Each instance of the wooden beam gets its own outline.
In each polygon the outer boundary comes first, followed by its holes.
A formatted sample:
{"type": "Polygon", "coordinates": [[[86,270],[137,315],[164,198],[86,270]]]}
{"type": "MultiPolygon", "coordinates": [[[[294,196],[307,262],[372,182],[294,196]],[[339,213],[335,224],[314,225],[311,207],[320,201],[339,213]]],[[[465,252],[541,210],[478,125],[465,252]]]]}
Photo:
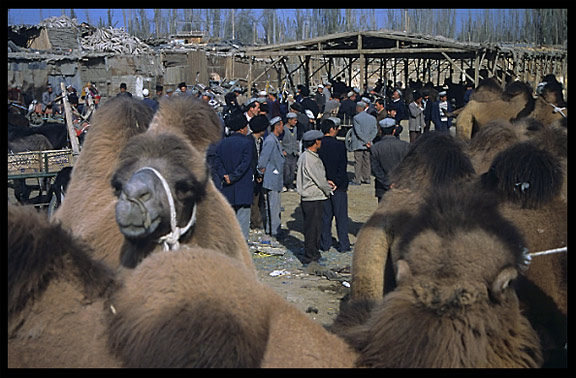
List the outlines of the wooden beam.
{"type": "Polygon", "coordinates": [[[60,85],[62,92],[62,100],[64,107],[66,119],[66,123],[68,134],[71,144],[72,152],[74,157],[79,155],[79,144],[77,136],[73,124],[72,113],[70,103],[68,102],[67,95],[66,87],[64,82],[61,82],[60,85]]]}
{"type": "Polygon", "coordinates": [[[454,53],[459,53],[467,55],[473,55],[474,51],[461,49],[431,48],[384,48],[382,49],[345,49],[323,50],[299,50],[257,51],[246,51],[246,55],[254,57],[291,56],[314,56],[321,55],[332,56],[336,55],[343,56],[358,56],[359,54],[368,55],[384,55],[413,54],[431,54],[454,53]]]}
{"type": "MultiPolygon", "coordinates": [[[[455,63],[446,53],[442,52],[442,53],[446,59],[450,62],[462,73],[469,79],[474,82],[474,78],[473,78],[464,71],[466,70],[464,70],[455,63]]],[[[476,85],[478,84],[476,83],[475,83],[476,85]]]]}
{"type": "Polygon", "coordinates": [[[284,56],[280,57],[271,63],[263,72],[259,74],[256,78],[255,78],[251,80],[255,82],[257,81],[273,67],[285,57],[282,57],[284,56]]]}

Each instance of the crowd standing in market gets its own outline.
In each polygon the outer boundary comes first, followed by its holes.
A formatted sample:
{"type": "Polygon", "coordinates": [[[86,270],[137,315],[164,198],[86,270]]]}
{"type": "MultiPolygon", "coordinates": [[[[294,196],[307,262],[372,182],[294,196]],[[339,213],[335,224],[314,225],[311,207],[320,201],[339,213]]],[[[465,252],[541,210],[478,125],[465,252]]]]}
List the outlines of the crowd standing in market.
{"type": "MultiPolygon", "coordinates": [[[[352,248],[348,233],[348,185],[372,185],[371,176],[374,177],[374,193],[379,203],[391,184],[389,175],[407,153],[410,143],[400,138],[404,129],[408,129],[410,142],[414,142],[423,132],[430,131],[431,123],[436,130],[449,131],[452,107],[447,100],[446,91],[440,91],[440,98],[431,98],[428,88],[414,90],[402,88],[402,84],[384,86],[380,79],[375,87],[365,87],[364,91],[346,86],[341,78],[316,85],[314,93],[307,85],[298,85],[294,94],[272,89],[255,91],[253,97],[241,104],[238,100],[243,91],[240,87],[234,87],[226,94],[224,110],[221,114],[227,135],[219,144],[214,177],[236,211],[247,241],[249,229],[265,231],[265,240],[275,239],[280,242],[288,233],[281,226],[281,193],[297,191],[301,200],[300,205],[304,218],[304,255],[299,257],[303,264],[322,263],[322,252],[333,248],[342,253],[350,252],[352,248]],[[242,186],[243,208],[229,194],[235,183],[244,180],[251,185],[242,186]],[[354,176],[349,179],[347,171],[347,152],[354,153],[354,176]],[[337,138],[342,125],[347,125],[346,139],[337,138]],[[244,137],[251,145],[235,142],[244,137]],[[402,96],[407,90],[410,95],[408,103],[402,96]],[[336,235],[332,235],[333,219],[336,224],[336,235]],[[251,170],[245,159],[251,155],[251,170]],[[242,114],[242,121],[238,123],[238,114],[242,114]]],[[[180,89],[179,96],[187,93],[180,89]]]]}
{"type": "MultiPolygon", "coordinates": [[[[218,112],[222,125],[222,140],[208,148],[207,157],[214,183],[228,200],[235,211],[244,236],[248,242],[251,228],[265,233],[265,240],[275,239],[280,242],[288,233],[281,225],[282,193],[298,191],[301,201],[305,234],[303,264],[321,262],[321,252],[333,248],[342,253],[350,252],[352,248],[348,234],[348,185],[374,185],[375,196],[379,203],[391,184],[389,175],[407,153],[410,144],[400,138],[404,129],[408,129],[410,142],[414,142],[422,133],[430,131],[450,132],[455,100],[449,98],[447,88],[442,86],[438,91],[428,87],[404,88],[401,83],[377,81],[375,87],[356,88],[348,86],[338,77],[333,80],[326,80],[312,88],[303,84],[297,85],[295,93],[269,88],[253,92],[252,97],[239,85],[232,86],[218,103],[215,94],[210,88],[190,90],[186,82],[179,83],[174,90],[160,85],[154,88],[142,90],[142,101],[156,111],[161,101],[172,96],[195,96],[213,106],[217,104],[222,106],[218,112]],[[347,169],[349,151],[354,156],[354,176],[349,178],[347,169]],[[332,221],[336,224],[336,235],[332,235],[332,221]],[[408,93],[409,102],[405,100],[404,93],[408,93]]],[[[73,106],[81,110],[85,104],[98,103],[100,96],[94,85],[87,83],[79,94],[70,84],[67,88],[67,96],[73,106]]],[[[43,110],[58,109],[58,96],[49,84],[40,101],[43,110]]],[[[117,96],[133,96],[126,83],[120,83],[117,96]]],[[[469,84],[461,103],[466,103],[473,86],[469,84]]]]}

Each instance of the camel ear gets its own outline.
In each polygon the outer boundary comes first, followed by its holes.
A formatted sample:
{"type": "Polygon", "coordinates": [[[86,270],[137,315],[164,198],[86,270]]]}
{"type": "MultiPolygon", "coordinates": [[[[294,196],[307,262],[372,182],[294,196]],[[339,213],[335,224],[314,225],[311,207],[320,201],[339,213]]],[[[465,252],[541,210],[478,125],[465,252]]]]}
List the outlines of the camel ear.
{"type": "Polygon", "coordinates": [[[493,298],[500,302],[502,298],[505,289],[509,286],[510,282],[518,276],[518,273],[515,267],[507,267],[500,272],[495,279],[492,284],[491,289],[491,294],[493,298]]]}
{"type": "Polygon", "coordinates": [[[401,259],[397,261],[397,267],[396,280],[397,284],[399,284],[404,281],[410,280],[412,276],[410,268],[408,264],[405,260],[401,259]]]}

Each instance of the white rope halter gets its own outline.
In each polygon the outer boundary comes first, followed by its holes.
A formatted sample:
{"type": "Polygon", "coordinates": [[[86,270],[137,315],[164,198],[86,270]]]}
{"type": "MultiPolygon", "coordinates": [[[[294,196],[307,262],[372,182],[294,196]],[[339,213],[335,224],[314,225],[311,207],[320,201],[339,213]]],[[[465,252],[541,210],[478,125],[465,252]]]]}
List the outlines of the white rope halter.
{"type": "Polygon", "coordinates": [[[163,243],[164,251],[172,250],[176,250],[180,247],[179,242],[180,237],[184,234],[195,224],[196,218],[197,205],[195,203],[194,205],[191,217],[187,225],[182,228],[177,226],[176,213],[173,196],[169,185],[163,176],[155,169],[151,167],[142,167],[137,172],[145,170],[149,170],[155,174],[160,179],[168,199],[170,208],[170,216],[171,232],[166,235],[159,238],[157,243],[163,243]]]}
{"type": "Polygon", "coordinates": [[[566,117],[566,116],[563,111],[567,108],[565,107],[561,107],[563,108],[558,107],[552,103],[551,103],[547,101],[542,98],[543,101],[549,105],[553,107],[553,112],[556,113],[560,113],[565,119],[566,117]]]}
{"type": "Polygon", "coordinates": [[[537,256],[552,254],[556,253],[567,252],[567,247],[561,247],[563,248],[558,248],[549,250],[531,253],[529,255],[530,257],[537,256]]]}
{"type": "Polygon", "coordinates": [[[547,101],[541,96],[543,89],[547,84],[547,82],[543,82],[538,84],[536,92],[538,93],[540,98],[547,104],[553,107],[553,112],[555,113],[559,113],[565,118],[567,117],[566,116],[563,111],[567,108],[565,107],[561,107],[563,108],[558,107],[554,104],[547,101]]]}
{"type": "Polygon", "coordinates": [[[522,255],[522,264],[520,268],[523,271],[525,271],[531,263],[532,257],[534,257],[552,254],[558,253],[567,252],[567,247],[563,247],[559,248],[542,251],[529,253],[527,248],[524,248],[522,255]]]}

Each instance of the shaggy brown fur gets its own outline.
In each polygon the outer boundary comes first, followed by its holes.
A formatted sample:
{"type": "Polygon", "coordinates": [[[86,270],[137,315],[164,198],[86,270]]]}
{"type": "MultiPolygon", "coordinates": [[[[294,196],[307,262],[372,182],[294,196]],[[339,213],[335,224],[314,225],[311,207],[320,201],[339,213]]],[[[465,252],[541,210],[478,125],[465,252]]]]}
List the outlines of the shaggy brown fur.
{"type": "MultiPolygon", "coordinates": [[[[498,214],[495,200],[488,196],[454,190],[431,194],[416,213],[407,222],[404,232],[400,233],[393,258],[398,265],[398,287],[375,306],[366,322],[346,329],[341,324],[338,331],[361,355],[357,366],[382,367],[537,367],[542,363],[538,338],[528,321],[521,315],[515,293],[507,283],[525,268],[523,254],[523,239],[514,226],[498,214]]],[[[336,322],[347,317],[342,313],[336,322]]]]}
{"type": "Polygon", "coordinates": [[[540,96],[535,99],[532,95],[532,90],[527,84],[519,82],[509,83],[498,99],[494,94],[496,90],[494,83],[486,82],[486,86],[479,86],[471,97],[470,101],[459,114],[456,120],[456,131],[458,136],[465,140],[469,140],[483,127],[491,121],[500,120],[508,121],[528,117],[532,117],[547,124],[561,118],[561,114],[553,112],[553,107],[544,103],[543,98],[560,107],[565,106],[561,90],[559,92],[556,86],[552,85],[540,96]]]}
{"type": "Polygon", "coordinates": [[[387,272],[393,270],[388,261],[388,251],[395,245],[395,235],[399,233],[409,216],[417,209],[428,190],[454,186],[460,187],[469,182],[475,173],[463,142],[450,136],[431,132],[425,134],[413,144],[405,158],[392,173],[393,189],[387,192],[379,206],[360,230],[354,250],[352,268],[351,298],[355,300],[366,299],[378,299],[382,297],[386,286],[393,286],[394,281],[387,272]]]}
{"type": "MultiPolygon", "coordinates": [[[[566,177],[565,164],[561,164],[559,159],[547,150],[540,149],[537,145],[544,145],[561,156],[563,148],[555,149],[556,142],[547,143],[542,139],[533,143],[527,142],[517,144],[498,154],[489,170],[482,178],[483,188],[497,193],[501,200],[500,209],[504,216],[513,221],[524,232],[529,250],[535,252],[567,246],[567,204],[562,191],[567,187],[563,183],[566,177]],[[517,183],[530,183],[524,191],[517,183]]],[[[518,280],[518,294],[528,317],[541,336],[548,360],[549,352],[558,351],[562,354],[567,334],[567,273],[566,269],[567,252],[557,254],[534,257],[526,276],[518,280]]],[[[543,137],[555,136],[550,134],[543,137]]]]}
{"type": "MultiPolygon", "coordinates": [[[[170,166],[174,163],[180,164],[179,170],[190,170],[199,181],[205,184],[205,194],[197,209],[197,220],[194,230],[181,239],[181,243],[196,245],[229,254],[238,258],[248,267],[255,272],[250,254],[232,208],[207,177],[205,152],[209,144],[218,140],[221,136],[220,122],[214,111],[206,103],[183,96],[163,101],[151,121],[149,112],[140,102],[114,99],[97,111],[99,118],[94,121],[82,152],[75,167],[66,198],[61,208],[57,211],[56,216],[77,235],[85,239],[105,262],[114,267],[118,265],[124,239],[115,221],[115,210],[116,200],[113,189],[110,185],[114,171],[127,169],[132,171],[142,164],[158,165],[165,173],[178,168],[170,166]],[[158,155],[167,152],[161,149],[166,138],[178,139],[178,146],[188,153],[187,160],[174,162],[167,160],[172,154],[158,155]],[[131,142],[132,136],[146,132],[131,142]],[[127,156],[131,151],[136,151],[138,156],[127,156]],[[139,146],[142,142],[147,146],[139,146]]],[[[134,266],[138,259],[127,259],[127,266],[134,266]]],[[[129,177],[127,170],[117,177],[129,177]]],[[[152,246],[147,247],[138,246],[152,250],[152,246]]]]}
{"type": "Polygon", "coordinates": [[[8,345],[9,367],[112,367],[120,365],[106,349],[104,334],[105,327],[102,319],[103,299],[118,286],[113,274],[104,264],[93,261],[86,252],[90,249],[83,243],[67,234],[59,225],[49,223],[45,215],[37,212],[33,207],[16,206],[8,205],[8,345]]]}
{"type": "Polygon", "coordinates": [[[525,118],[514,122],[510,122],[501,120],[490,122],[477,133],[469,142],[469,147],[470,153],[475,170],[481,174],[487,171],[498,153],[520,142],[529,142],[541,149],[551,152],[555,156],[564,160],[567,156],[567,136],[565,123],[564,119],[549,125],[545,125],[533,118],[525,118]]]}
{"type": "Polygon", "coordinates": [[[119,155],[129,139],[138,134],[145,132],[153,115],[150,109],[140,101],[124,96],[109,99],[95,112],[81,152],[75,163],[65,199],[53,218],[61,223],[75,235],[80,237],[90,245],[97,255],[95,257],[114,267],[118,266],[119,251],[123,238],[115,222],[115,197],[109,182],[116,167],[119,155]]]}
{"type": "Polygon", "coordinates": [[[160,251],[143,260],[126,279],[125,286],[113,295],[111,302],[116,314],[109,313],[110,328],[109,344],[127,367],[353,367],[356,355],[343,341],[330,333],[287,302],[271,289],[262,285],[247,268],[238,264],[236,259],[206,249],[185,247],[175,251],[160,251]]]}

